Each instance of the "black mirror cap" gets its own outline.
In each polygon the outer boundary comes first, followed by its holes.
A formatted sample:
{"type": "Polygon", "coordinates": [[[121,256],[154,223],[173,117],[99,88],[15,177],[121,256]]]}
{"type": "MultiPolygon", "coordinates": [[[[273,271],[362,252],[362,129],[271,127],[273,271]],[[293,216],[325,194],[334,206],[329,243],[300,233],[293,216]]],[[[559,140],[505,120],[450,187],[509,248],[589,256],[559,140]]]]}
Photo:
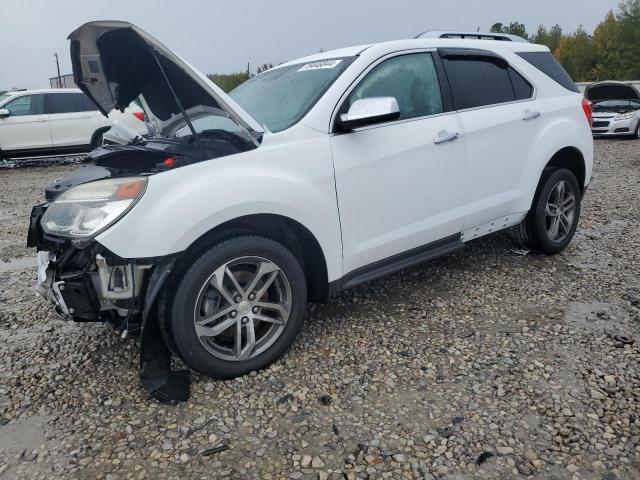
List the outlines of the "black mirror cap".
{"type": "Polygon", "coordinates": [[[401,112],[395,112],[356,119],[348,120],[343,120],[339,115],[336,120],[336,130],[340,132],[348,132],[361,127],[382,123],[393,121],[399,119],[401,112]]]}

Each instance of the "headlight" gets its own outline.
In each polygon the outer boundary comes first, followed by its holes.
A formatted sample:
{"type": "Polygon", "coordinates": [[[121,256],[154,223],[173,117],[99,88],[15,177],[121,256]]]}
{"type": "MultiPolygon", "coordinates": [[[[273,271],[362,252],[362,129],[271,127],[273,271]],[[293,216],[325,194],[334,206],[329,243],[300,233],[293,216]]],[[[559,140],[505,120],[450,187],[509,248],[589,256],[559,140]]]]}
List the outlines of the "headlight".
{"type": "Polygon", "coordinates": [[[145,191],[148,179],[144,177],[128,177],[95,181],[77,186],[65,192],[49,206],[42,218],[41,224],[45,232],[50,234],[75,238],[82,238],[92,236],[97,234],[118,220],[141,198],[145,191]]]}
{"type": "Polygon", "coordinates": [[[627,120],[632,118],[635,116],[636,112],[628,112],[630,113],[621,114],[617,115],[614,119],[615,121],[622,120],[627,120]]]}

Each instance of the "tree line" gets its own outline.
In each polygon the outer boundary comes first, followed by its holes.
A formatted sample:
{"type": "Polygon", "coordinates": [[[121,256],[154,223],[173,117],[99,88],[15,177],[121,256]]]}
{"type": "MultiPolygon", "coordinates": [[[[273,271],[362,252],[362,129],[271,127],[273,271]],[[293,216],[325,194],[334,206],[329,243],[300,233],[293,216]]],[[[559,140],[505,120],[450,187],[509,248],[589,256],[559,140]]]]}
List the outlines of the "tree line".
{"type": "MultiPolygon", "coordinates": [[[[493,32],[515,34],[532,42],[546,45],[575,81],[622,80],[640,80],[640,0],[625,0],[619,6],[617,11],[610,10],[590,35],[582,26],[573,32],[566,32],[557,24],[549,28],[541,24],[535,33],[529,34],[524,24],[516,21],[508,24],[497,22],[489,28],[493,32]]],[[[208,77],[227,93],[253,76],[248,66],[246,71],[227,74],[213,74],[208,77]]],[[[258,74],[274,66],[266,63],[257,69],[258,74]]]]}
{"type": "Polygon", "coordinates": [[[267,70],[273,68],[273,64],[264,64],[258,67],[256,72],[254,75],[250,70],[250,66],[248,63],[246,71],[227,74],[210,74],[206,76],[225,92],[229,92],[250,78],[267,70]]]}
{"type": "Polygon", "coordinates": [[[525,25],[519,22],[513,22],[508,25],[498,22],[491,26],[491,32],[507,33],[520,36],[534,43],[546,45],[575,81],[622,80],[640,80],[640,0],[624,0],[616,12],[610,10],[591,35],[581,27],[571,33],[567,33],[557,24],[550,28],[540,25],[534,34],[528,35],[525,25]]]}

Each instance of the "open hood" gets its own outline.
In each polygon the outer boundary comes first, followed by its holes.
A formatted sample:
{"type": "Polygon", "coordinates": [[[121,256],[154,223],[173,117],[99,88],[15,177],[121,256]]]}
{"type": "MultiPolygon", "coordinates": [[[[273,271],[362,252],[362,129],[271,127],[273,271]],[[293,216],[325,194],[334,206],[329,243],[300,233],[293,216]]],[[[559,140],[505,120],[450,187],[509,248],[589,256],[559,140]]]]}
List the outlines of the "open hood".
{"type": "Polygon", "coordinates": [[[120,21],[98,21],[85,24],[70,34],[72,67],[76,84],[93,102],[103,114],[107,115],[114,109],[123,110],[134,100],[140,96],[148,118],[155,126],[159,134],[168,135],[181,120],[182,115],[173,94],[172,89],[185,110],[209,108],[224,112],[230,119],[249,132],[263,133],[260,125],[232,99],[204,75],[191,66],[153,37],[133,24],[120,21]]]}
{"type": "Polygon", "coordinates": [[[632,85],[622,82],[606,81],[608,82],[602,82],[594,83],[586,87],[585,94],[584,94],[586,98],[594,102],[605,100],[640,100],[640,92],[632,85]]]}

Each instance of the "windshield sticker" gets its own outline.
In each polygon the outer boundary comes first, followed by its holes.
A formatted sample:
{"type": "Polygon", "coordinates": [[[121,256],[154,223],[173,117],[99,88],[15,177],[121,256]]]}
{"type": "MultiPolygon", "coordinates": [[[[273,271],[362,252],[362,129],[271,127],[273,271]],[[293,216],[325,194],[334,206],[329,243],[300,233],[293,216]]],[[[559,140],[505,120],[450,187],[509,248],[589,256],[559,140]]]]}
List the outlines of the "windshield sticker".
{"type": "Polygon", "coordinates": [[[342,62],[341,58],[336,60],[327,60],[317,61],[305,64],[301,68],[297,70],[298,72],[314,70],[325,69],[331,69],[335,68],[338,64],[342,62]]]}

